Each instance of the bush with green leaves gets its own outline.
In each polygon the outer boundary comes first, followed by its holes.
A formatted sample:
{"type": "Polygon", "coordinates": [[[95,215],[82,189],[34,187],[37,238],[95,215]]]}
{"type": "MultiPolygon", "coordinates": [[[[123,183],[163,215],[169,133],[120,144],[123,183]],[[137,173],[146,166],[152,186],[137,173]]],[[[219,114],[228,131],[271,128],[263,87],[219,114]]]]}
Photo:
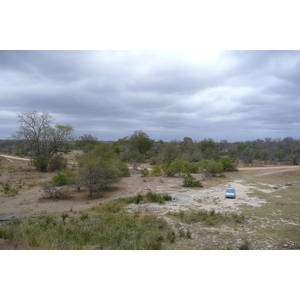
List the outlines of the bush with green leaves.
{"type": "Polygon", "coordinates": [[[5,184],[3,188],[3,193],[4,191],[5,196],[9,197],[13,197],[17,195],[18,195],[19,191],[18,193],[18,190],[15,189],[10,186],[9,184],[5,184]]]}
{"type": "Polygon", "coordinates": [[[165,163],[162,167],[167,177],[168,176],[173,176],[177,174],[181,175],[180,176],[184,173],[196,173],[198,170],[199,169],[198,164],[194,164],[187,161],[183,159],[179,158],[176,159],[170,163],[165,163]]]}
{"type": "Polygon", "coordinates": [[[126,204],[135,203],[133,204],[138,204],[143,201],[144,201],[144,197],[140,194],[137,195],[132,197],[120,198],[115,201],[126,204]]]}
{"type": "Polygon", "coordinates": [[[66,169],[67,165],[67,159],[61,155],[54,155],[49,161],[48,165],[49,171],[54,171],[66,169]]]}
{"type": "Polygon", "coordinates": [[[89,191],[89,196],[92,197],[95,193],[99,196],[103,195],[104,190],[111,184],[116,181],[119,177],[119,173],[118,169],[113,160],[108,160],[100,158],[90,158],[85,160],[81,162],[78,175],[78,181],[79,185],[87,187],[89,191]]]}
{"type": "Polygon", "coordinates": [[[122,177],[130,177],[130,171],[126,162],[122,162],[121,160],[117,159],[114,160],[114,161],[119,172],[119,176],[122,177]]]}
{"type": "Polygon", "coordinates": [[[118,202],[126,204],[135,203],[133,204],[138,204],[142,202],[153,203],[163,203],[166,201],[172,201],[172,197],[170,195],[166,194],[161,195],[150,191],[144,196],[140,194],[139,194],[136,196],[124,198],[121,198],[117,199],[118,202]]]}
{"type": "Polygon", "coordinates": [[[150,191],[146,194],[146,198],[147,202],[156,203],[164,203],[166,201],[171,201],[172,199],[173,198],[169,195],[161,195],[150,191]]]}
{"type": "Polygon", "coordinates": [[[140,169],[140,174],[141,172],[142,177],[145,177],[149,175],[150,173],[148,169],[144,167],[145,168],[140,169]]]}
{"type": "Polygon", "coordinates": [[[189,174],[184,175],[183,180],[183,186],[186,187],[201,187],[202,189],[203,185],[200,181],[197,181],[195,177],[194,178],[191,174],[187,173],[189,174]]]}
{"type": "Polygon", "coordinates": [[[237,168],[234,163],[234,159],[232,159],[229,157],[225,157],[221,158],[220,162],[223,166],[223,170],[226,171],[238,171],[237,168]]]}
{"type": "Polygon", "coordinates": [[[162,172],[161,167],[157,165],[154,165],[150,168],[152,169],[150,174],[152,175],[150,176],[157,177],[162,176],[162,172]]]}
{"type": "Polygon", "coordinates": [[[216,160],[204,160],[199,163],[199,167],[204,171],[207,176],[211,176],[213,177],[217,175],[218,174],[222,174],[224,170],[223,164],[215,161],[216,160]]]}
{"type": "Polygon", "coordinates": [[[33,165],[36,169],[40,171],[45,172],[47,171],[47,169],[49,162],[50,159],[47,157],[41,156],[36,157],[33,161],[33,165]]]}
{"type": "Polygon", "coordinates": [[[57,172],[57,174],[52,177],[52,181],[51,181],[54,186],[61,186],[65,185],[69,183],[74,179],[74,175],[71,171],[65,170],[66,171],[57,172]]]}

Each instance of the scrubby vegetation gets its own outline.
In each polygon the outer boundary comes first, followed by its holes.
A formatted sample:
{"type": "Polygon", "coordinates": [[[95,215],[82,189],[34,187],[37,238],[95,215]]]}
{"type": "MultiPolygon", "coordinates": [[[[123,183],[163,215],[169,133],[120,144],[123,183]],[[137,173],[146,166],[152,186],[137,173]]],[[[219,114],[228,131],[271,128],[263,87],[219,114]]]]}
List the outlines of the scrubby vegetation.
{"type": "Polygon", "coordinates": [[[196,180],[195,177],[194,177],[190,174],[186,174],[185,176],[184,174],[183,181],[183,186],[186,187],[203,187],[203,184],[199,181],[196,180]]]}
{"type": "Polygon", "coordinates": [[[5,184],[3,187],[3,193],[4,193],[6,197],[12,197],[18,195],[18,193],[19,193],[17,189],[12,188],[9,184],[5,184]]]}
{"type": "Polygon", "coordinates": [[[51,249],[96,249],[119,250],[155,250],[164,249],[164,245],[175,242],[175,234],[164,219],[149,215],[143,216],[126,212],[122,207],[122,203],[115,202],[101,204],[95,207],[88,212],[70,216],[69,214],[64,213],[60,217],[49,215],[41,219],[35,218],[19,220],[14,220],[0,226],[0,238],[17,241],[21,241],[32,247],[51,249]]]}
{"type": "Polygon", "coordinates": [[[156,193],[150,192],[149,192],[144,196],[140,195],[142,194],[138,194],[138,195],[133,197],[121,198],[117,199],[118,202],[127,204],[132,203],[138,204],[143,202],[144,203],[163,203],[166,201],[171,201],[172,199],[173,198],[169,195],[165,194],[166,195],[161,195],[156,193]]]}
{"type": "Polygon", "coordinates": [[[202,222],[210,226],[217,226],[224,223],[231,223],[240,224],[245,222],[245,218],[244,215],[240,215],[235,213],[226,213],[216,212],[214,209],[210,211],[205,210],[201,210],[181,211],[177,213],[168,213],[171,215],[178,217],[180,221],[189,224],[197,223],[198,222],[202,222]]]}

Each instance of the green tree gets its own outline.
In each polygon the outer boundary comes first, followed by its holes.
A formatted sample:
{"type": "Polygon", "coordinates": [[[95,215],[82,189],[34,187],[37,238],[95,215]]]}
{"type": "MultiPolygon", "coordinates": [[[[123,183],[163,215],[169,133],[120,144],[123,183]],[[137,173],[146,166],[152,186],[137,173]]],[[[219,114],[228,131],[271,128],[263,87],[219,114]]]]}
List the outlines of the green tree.
{"type": "Polygon", "coordinates": [[[90,151],[82,156],[79,160],[79,168],[77,181],[79,186],[85,186],[89,191],[89,196],[92,197],[95,193],[98,195],[102,195],[102,194],[108,186],[117,181],[119,177],[130,176],[130,173],[127,164],[122,162],[117,158],[115,153],[109,144],[99,143],[90,151]]]}
{"type": "Polygon", "coordinates": [[[165,144],[164,147],[162,155],[162,159],[163,163],[170,163],[181,156],[181,153],[178,152],[178,148],[173,144],[165,144]]]}
{"type": "Polygon", "coordinates": [[[217,159],[218,157],[217,153],[218,147],[217,143],[212,139],[210,137],[209,139],[205,139],[200,142],[198,144],[203,155],[205,159],[213,159],[211,158],[217,159]]]}
{"type": "Polygon", "coordinates": [[[178,158],[173,161],[174,162],[169,163],[165,163],[162,168],[167,176],[175,176],[173,175],[178,174],[180,175],[183,173],[194,173],[198,171],[198,166],[190,163],[189,162],[179,158],[178,158]]]}
{"type": "Polygon", "coordinates": [[[186,187],[203,187],[202,183],[199,181],[197,181],[195,177],[193,177],[190,173],[186,173],[188,174],[184,175],[183,180],[183,186],[186,187]]]}
{"type": "Polygon", "coordinates": [[[109,185],[117,180],[119,176],[119,172],[117,167],[113,159],[108,160],[102,157],[90,156],[82,157],[79,163],[78,180],[80,186],[85,186],[89,191],[89,196],[92,197],[95,193],[100,196],[109,185]]]}
{"type": "Polygon", "coordinates": [[[223,168],[223,164],[221,163],[219,163],[213,160],[202,160],[199,165],[202,170],[204,170],[206,175],[214,177],[216,174],[220,174],[223,173],[224,169],[223,168]]]}
{"type": "Polygon", "coordinates": [[[148,151],[150,150],[154,143],[154,140],[151,140],[147,134],[142,131],[135,131],[130,137],[128,141],[129,143],[130,144],[142,154],[144,154],[148,151]]]}
{"type": "Polygon", "coordinates": [[[222,158],[221,158],[220,162],[223,166],[224,171],[237,171],[237,169],[235,165],[234,164],[232,159],[228,157],[224,157],[222,158]]]}

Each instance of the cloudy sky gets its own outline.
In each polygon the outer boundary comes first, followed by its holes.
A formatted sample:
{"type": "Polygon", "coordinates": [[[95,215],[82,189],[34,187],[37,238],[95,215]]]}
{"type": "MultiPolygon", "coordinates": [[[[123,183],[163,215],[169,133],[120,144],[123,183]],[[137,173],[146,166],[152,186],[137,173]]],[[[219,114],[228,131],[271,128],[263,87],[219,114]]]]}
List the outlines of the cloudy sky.
{"type": "Polygon", "coordinates": [[[76,136],[90,134],[101,140],[116,140],[130,135],[136,130],[142,130],[155,140],[182,140],[185,136],[197,141],[210,137],[215,140],[242,141],[258,139],[291,137],[299,139],[300,111],[300,51],[218,51],[214,50],[150,51],[0,51],[0,139],[5,139],[18,129],[17,114],[30,111],[49,112],[58,124],[69,124],[74,127],[76,136]]]}

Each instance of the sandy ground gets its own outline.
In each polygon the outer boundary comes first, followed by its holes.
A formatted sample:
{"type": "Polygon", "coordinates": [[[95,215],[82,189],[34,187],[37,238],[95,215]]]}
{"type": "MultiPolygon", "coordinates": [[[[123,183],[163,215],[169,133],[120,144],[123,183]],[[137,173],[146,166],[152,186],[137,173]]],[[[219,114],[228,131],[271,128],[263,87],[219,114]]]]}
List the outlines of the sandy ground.
{"type": "MultiPolygon", "coordinates": [[[[174,200],[163,205],[153,204],[146,204],[132,205],[132,210],[146,210],[155,211],[160,214],[164,214],[168,210],[175,211],[193,208],[215,209],[217,211],[239,211],[239,206],[244,204],[254,206],[259,206],[265,201],[248,195],[253,187],[246,184],[243,179],[231,181],[226,179],[216,186],[210,187],[207,181],[203,181],[204,188],[183,188],[181,177],[142,177],[138,171],[132,169],[132,176],[123,178],[108,191],[103,198],[91,199],[87,197],[87,191],[83,190],[78,193],[71,187],[67,188],[70,199],[54,201],[42,199],[44,194],[43,189],[41,184],[50,180],[54,173],[24,172],[20,171],[8,172],[7,174],[3,172],[0,178],[2,185],[5,183],[22,186],[17,196],[11,197],[0,197],[0,220],[29,216],[51,212],[79,211],[87,209],[101,202],[122,197],[136,196],[138,193],[145,194],[149,191],[160,193],[167,193],[171,195],[174,200]],[[230,186],[236,187],[237,195],[237,199],[225,199],[225,189],[230,186]]],[[[300,166],[275,166],[277,167],[239,168],[241,177],[250,177],[294,170],[299,170],[300,166]]],[[[1,155],[6,158],[11,165],[15,167],[16,165],[25,167],[28,159],[23,159],[11,156],[1,155]]],[[[78,153],[74,153],[73,157],[69,157],[70,162],[74,162],[75,158],[78,153]]],[[[194,174],[197,180],[202,180],[201,174],[194,174]]],[[[272,187],[266,186],[265,191],[272,191],[272,187]]],[[[148,165],[140,165],[143,167],[148,165]]]]}

